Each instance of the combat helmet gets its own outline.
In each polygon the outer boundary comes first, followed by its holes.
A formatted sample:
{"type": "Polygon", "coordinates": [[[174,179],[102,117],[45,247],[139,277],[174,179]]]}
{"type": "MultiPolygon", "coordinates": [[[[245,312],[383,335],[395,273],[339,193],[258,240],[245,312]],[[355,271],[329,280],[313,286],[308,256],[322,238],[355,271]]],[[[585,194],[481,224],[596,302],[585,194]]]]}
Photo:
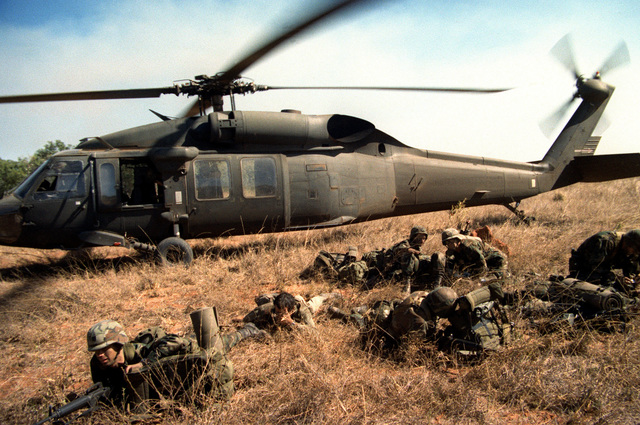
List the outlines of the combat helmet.
{"type": "Polygon", "coordinates": [[[446,317],[451,311],[458,296],[452,288],[448,287],[438,287],[429,293],[426,298],[425,302],[428,308],[439,317],[446,317]]]}
{"type": "Polygon", "coordinates": [[[97,323],[90,328],[87,334],[88,351],[97,351],[113,344],[118,344],[122,345],[129,341],[129,339],[124,330],[123,326],[117,322],[112,320],[104,320],[97,323]]]}
{"type": "Polygon", "coordinates": [[[463,235],[461,235],[459,231],[457,229],[453,228],[447,228],[449,229],[445,229],[442,233],[442,244],[446,246],[446,242],[453,239],[462,239],[463,235]]]}
{"type": "Polygon", "coordinates": [[[426,236],[424,237],[429,237],[425,227],[421,226],[413,226],[410,232],[409,240],[413,240],[417,235],[422,234],[426,236]]]}
{"type": "Polygon", "coordinates": [[[630,246],[634,246],[636,250],[640,251],[640,229],[634,229],[624,234],[623,238],[624,242],[630,246]]]}

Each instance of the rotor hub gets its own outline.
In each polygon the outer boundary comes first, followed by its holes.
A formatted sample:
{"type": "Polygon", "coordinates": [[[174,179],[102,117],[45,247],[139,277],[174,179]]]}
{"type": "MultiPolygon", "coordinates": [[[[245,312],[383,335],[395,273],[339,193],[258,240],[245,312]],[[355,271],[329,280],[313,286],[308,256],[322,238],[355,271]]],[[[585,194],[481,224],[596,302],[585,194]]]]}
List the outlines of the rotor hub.
{"type": "Polygon", "coordinates": [[[581,77],[578,79],[576,84],[577,88],[577,96],[589,102],[599,102],[604,100],[612,93],[614,88],[600,79],[599,73],[596,73],[592,79],[585,79],[581,77]]]}

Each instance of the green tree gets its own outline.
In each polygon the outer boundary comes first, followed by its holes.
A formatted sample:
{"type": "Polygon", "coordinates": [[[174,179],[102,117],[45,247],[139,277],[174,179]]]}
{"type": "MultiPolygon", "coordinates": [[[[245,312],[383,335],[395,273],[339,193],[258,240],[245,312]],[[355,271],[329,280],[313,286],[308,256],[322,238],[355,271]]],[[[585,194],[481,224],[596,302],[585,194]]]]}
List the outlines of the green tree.
{"type": "Polygon", "coordinates": [[[0,193],[3,194],[15,187],[28,175],[28,165],[25,160],[21,159],[17,161],[0,159],[0,193]]]}
{"type": "Polygon", "coordinates": [[[37,150],[32,156],[27,159],[29,173],[33,172],[36,169],[44,162],[53,155],[58,152],[74,148],[72,145],[66,145],[59,140],[54,141],[56,142],[48,141],[45,146],[37,150]]]}
{"type": "Polygon", "coordinates": [[[20,183],[32,172],[45,161],[55,153],[72,148],[72,145],[66,145],[59,140],[54,141],[56,142],[49,141],[41,148],[37,150],[34,154],[27,158],[19,158],[17,161],[0,159],[0,194],[3,194],[17,186],[20,183]]]}

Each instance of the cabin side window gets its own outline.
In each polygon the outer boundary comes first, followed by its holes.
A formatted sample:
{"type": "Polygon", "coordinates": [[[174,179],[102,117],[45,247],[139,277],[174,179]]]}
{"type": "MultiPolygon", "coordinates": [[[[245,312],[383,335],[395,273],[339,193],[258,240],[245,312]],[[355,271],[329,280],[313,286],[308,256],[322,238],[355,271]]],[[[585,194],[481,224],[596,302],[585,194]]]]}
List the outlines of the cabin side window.
{"type": "Polygon", "coordinates": [[[60,199],[69,197],[72,198],[84,197],[86,194],[84,176],[84,169],[82,161],[72,160],[62,160],[60,161],[52,162],[50,168],[44,172],[44,178],[39,184],[34,195],[34,199],[60,199]]]}
{"type": "Polygon", "coordinates": [[[276,195],[276,165],[273,158],[243,158],[241,161],[242,179],[243,195],[245,198],[268,197],[272,197],[276,195]]]}
{"type": "Polygon", "coordinates": [[[199,200],[226,199],[230,197],[230,182],[229,163],[224,160],[196,160],[194,166],[196,197],[199,200]]]}
{"type": "Polygon", "coordinates": [[[102,205],[111,207],[116,205],[117,201],[116,178],[116,173],[114,165],[111,163],[104,163],[99,165],[99,180],[100,200],[102,205]]]}
{"type": "Polygon", "coordinates": [[[164,202],[164,188],[160,174],[151,163],[146,160],[132,160],[126,159],[120,161],[120,176],[123,204],[128,205],[160,204],[164,202]]]}

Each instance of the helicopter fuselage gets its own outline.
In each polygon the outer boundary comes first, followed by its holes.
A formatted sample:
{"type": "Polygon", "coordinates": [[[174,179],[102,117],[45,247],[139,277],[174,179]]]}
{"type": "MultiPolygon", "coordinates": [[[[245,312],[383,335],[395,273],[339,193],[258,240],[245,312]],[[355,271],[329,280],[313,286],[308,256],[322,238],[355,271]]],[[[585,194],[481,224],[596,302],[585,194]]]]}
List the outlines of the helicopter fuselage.
{"type": "MultiPolygon", "coordinates": [[[[512,202],[540,193],[540,175],[546,170],[543,165],[498,160],[414,149],[403,144],[359,119],[341,116],[333,130],[331,117],[322,117],[320,127],[329,128],[330,135],[313,135],[314,117],[283,113],[244,112],[244,129],[236,124],[232,142],[219,133],[215,141],[209,133],[205,139],[217,149],[207,149],[194,134],[177,138],[173,129],[184,128],[179,122],[168,127],[163,122],[151,125],[171,130],[164,136],[159,129],[151,144],[141,140],[132,144],[132,134],[117,134],[83,142],[78,149],[57,154],[0,203],[1,220],[0,243],[45,248],[75,248],[93,240],[85,235],[96,231],[112,233],[147,243],[156,243],[168,237],[197,238],[272,232],[338,225],[387,217],[447,209],[461,200],[468,206],[512,202]],[[249,122],[268,119],[271,124],[281,116],[289,126],[257,131],[249,122]],[[291,123],[302,123],[299,134],[278,137],[278,132],[291,132],[291,123]]],[[[214,126],[203,116],[190,124],[191,133],[203,132],[202,126],[214,126]]],[[[226,131],[231,127],[219,122],[216,127],[226,131]]],[[[149,125],[141,133],[149,140],[149,125]]],[[[228,115],[217,113],[216,119],[228,119],[228,115]]]]}

